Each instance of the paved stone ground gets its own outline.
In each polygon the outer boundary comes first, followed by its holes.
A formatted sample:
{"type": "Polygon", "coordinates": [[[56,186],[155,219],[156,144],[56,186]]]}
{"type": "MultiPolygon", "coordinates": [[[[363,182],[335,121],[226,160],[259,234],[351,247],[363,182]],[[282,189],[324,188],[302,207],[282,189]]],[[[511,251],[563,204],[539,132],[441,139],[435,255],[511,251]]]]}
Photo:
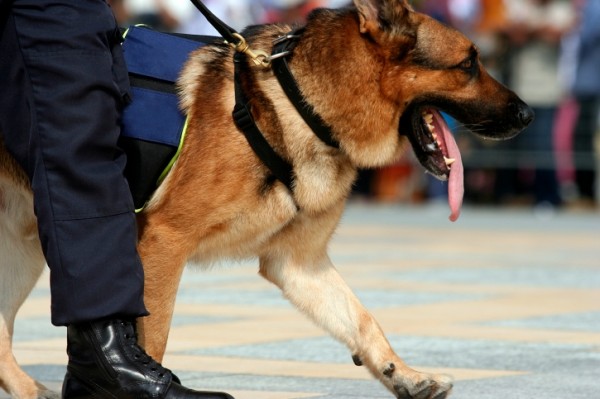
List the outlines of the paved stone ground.
{"type": "MultiPolygon", "coordinates": [[[[600,213],[536,213],[526,209],[466,209],[458,223],[447,222],[447,209],[438,207],[388,207],[353,204],[349,208],[331,246],[331,256],[344,278],[380,322],[396,350],[413,368],[453,374],[457,380],[452,399],[581,399],[600,398],[600,213]]],[[[345,348],[318,329],[291,307],[274,287],[258,277],[255,261],[202,272],[190,268],[183,277],[165,365],[175,370],[189,387],[229,390],[238,399],[317,399],[388,398],[392,397],[363,368],[355,367],[345,348]]],[[[15,354],[28,372],[58,390],[65,370],[64,329],[50,327],[47,276],[44,277],[23,307],[16,329],[15,354]]]]}

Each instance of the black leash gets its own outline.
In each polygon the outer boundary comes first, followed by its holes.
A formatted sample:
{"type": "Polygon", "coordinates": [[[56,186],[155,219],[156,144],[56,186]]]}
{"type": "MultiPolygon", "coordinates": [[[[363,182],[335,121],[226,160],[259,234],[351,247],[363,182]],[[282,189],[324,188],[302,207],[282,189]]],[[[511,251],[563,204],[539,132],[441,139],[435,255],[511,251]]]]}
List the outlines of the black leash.
{"type": "Polygon", "coordinates": [[[270,66],[270,59],[269,55],[261,51],[252,51],[246,41],[244,37],[240,35],[237,31],[226,24],[215,15],[199,0],[190,0],[195,7],[201,12],[208,21],[219,33],[232,48],[238,52],[247,54],[253,61],[257,65],[266,67],[270,66]]]}
{"type": "Polygon", "coordinates": [[[221,35],[227,42],[231,43],[235,43],[239,40],[233,35],[238,33],[235,30],[226,24],[212,13],[201,1],[197,0],[190,0],[193,4],[204,16],[208,21],[221,35]]]}

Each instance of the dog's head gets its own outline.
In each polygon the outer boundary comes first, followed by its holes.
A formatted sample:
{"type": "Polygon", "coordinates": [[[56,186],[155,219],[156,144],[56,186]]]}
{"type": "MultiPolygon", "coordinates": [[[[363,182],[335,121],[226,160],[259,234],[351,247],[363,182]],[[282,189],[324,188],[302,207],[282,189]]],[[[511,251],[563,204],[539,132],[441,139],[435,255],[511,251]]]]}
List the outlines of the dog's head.
{"type": "MultiPolygon", "coordinates": [[[[525,128],[533,119],[533,111],[516,94],[492,78],[481,64],[477,47],[461,33],[440,23],[428,16],[414,11],[405,0],[353,0],[358,11],[360,31],[364,38],[372,43],[384,65],[380,85],[384,95],[399,104],[402,109],[399,132],[408,138],[419,161],[431,174],[442,180],[450,180],[451,207],[458,208],[462,199],[462,166],[458,149],[440,112],[446,112],[475,133],[486,138],[499,140],[513,137],[525,128]]],[[[453,209],[453,218],[458,217],[458,211],[453,209]]]]}

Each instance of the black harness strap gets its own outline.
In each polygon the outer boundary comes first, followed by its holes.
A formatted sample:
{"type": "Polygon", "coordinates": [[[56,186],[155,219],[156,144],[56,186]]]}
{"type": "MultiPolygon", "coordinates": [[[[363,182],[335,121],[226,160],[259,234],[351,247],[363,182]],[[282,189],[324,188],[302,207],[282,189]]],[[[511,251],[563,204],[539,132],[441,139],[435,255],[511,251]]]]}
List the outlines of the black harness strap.
{"type": "MultiPolygon", "coordinates": [[[[200,0],[190,0],[222,36],[225,40],[236,48],[236,53],[234,59],[235,71],[234,78],[236,103],[232,114],[237,127],[242,131],[250,146],[258,157],[287,188],[292,192],[294,175],[293,166],[278,154],[267,141],[254,120],[248,98],[244,90],[240,75],[247,64],[248,58],[246,54],[247,47],[241,46],[241,53],[237,46],[245,43],[245,41],[235,30],[216,17],[200,0]]],[[[275,45],[270,58],[264,65],[268,66],[268,61],[272,63],[274,72],[281,86],[290,100],[307,124],[319,139],[333,148],[339,148],[339,144],[332,135],[331,129],[305,100],[289,68],[286,57],[291,55],[296,45],[296,40],[302,33],[304,29],[300,29],[275,41],[275,45]]]]}
{"type": "MultiPolygon", "coordinates": [[[[236,104],[232,113],[236,126],[241,130],[252,149],[258,157],[278,180],[282,182],[290,191],[292,191],[293,181],[293,169],[292,165],[280,156],[272,147],[268,142],[256,124],[251,112],[251,107],[247,96],[244,91],[242,82],[240,77],[248,59],[245,53],[240,52],[236,52],[234,59],[234,65],[235,69],[234,78],[236,104]]],[[[200,0],[190,0],[194,5],[206,18],[213,27],[222,35],[225,40],[231,44],[237,44],[240,40],[239,34],[213,14],[200,0]]]]}
{"type": "Polygon", "coordinates": [[[291,102],[307,124],[313,131],[318,138],[326,144],[335,148],[339,148],[339,143],[335,139],[330,128],[315,111],[313,107],[307,102],[302,94],[296,81],[289,68],[287,60],[287,56],[292,55],[293,51],[296,46],[297,42],[305,28],[300,28],[277,40],[272,53],[272,60],[273,70],[281,86],[291,102]]]}
{"type": "Polygon", "coordinates": [[[291,192],[293,181],[293,167],[274,150],[265,138],[258,127],[251,113],[251,108],[247,97],[244,92],[240,76],[248,60],[246,56],[242,53],[236,53],[234,58],[235,72],[235,95],[236,103],[233,112],[233,117],[237,127],[242,131],[252,149],[262,162],[270,169],[274,176],[284,184],[291,192]]]}

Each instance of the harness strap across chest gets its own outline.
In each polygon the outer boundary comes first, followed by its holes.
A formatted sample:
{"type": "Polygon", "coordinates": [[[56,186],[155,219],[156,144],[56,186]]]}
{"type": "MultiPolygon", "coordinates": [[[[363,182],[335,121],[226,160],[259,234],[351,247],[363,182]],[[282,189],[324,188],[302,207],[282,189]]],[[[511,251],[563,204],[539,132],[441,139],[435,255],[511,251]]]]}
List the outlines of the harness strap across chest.
{"type": "Polygon", "coordinates": [[[306,123],[320,140],[329,146],[335,148],[339,148],[339,144],[334,138],[330,128],[315,111],[313,107],[306,101],[290,69],[286,58],[291,56],[296,45],[304,30],[304,27],[294,31],[275,40],[273,49],[270,56],[263,52],[254,52],[250,50],[244,38],[232,28],[217,17],[199,0],[190,0],[193,4],[205,17],[208,21],[236,51],[235,60],[235,95],[236,103],[232,114],[236,125],[242,132],[250,146],[258,157],[270,170],[276,178],[292,192],[294,175],[293,165],[276,152],[263,135],[252,116],[249,97],[243,88],[240,75],[240,68],[243,62],[247,62],[249,57],[257,65],[267,67],[272,65],[273,71],[287,96],[306,123]]]}
{"type": "Polygon", "coordinates": [[[272,63],[273,71],[286,95],[307,124],[319,139],[329,146],[335,148],[339,148],[339,144],[333,136],[331,129],[315,111],[313,107],[306,100],[302,94],[296,80],[293,75],[289,67],[287,59],[292,55],[298,40],[304,32],[304,28],[300,28],[276,40],[272,53],[273,58],[272,63]]]}
{"type": "MultiPolygon", "coordinates": [[[[276,152],[268,142],[260,130],[252,116],[248,97],[244,91],[241,79],[240,68],[243,62],[248,62],[245,54],[237,52],[234,58],[235,66],[235,93],[236,103],[233,113],[233,117],[237,127],[242,131],[254,152],[270,170],[276,178],[282,182],[289,190],[293,191],[294,170],[293,165],[276,152]]],[[[301,28],[277,39],[272,51],[271,60],[273,71],[277,79],[288,98],[305,122],[319,139],[327,145],[334,148],[339,148],[339,144],[333,136],[331,129],[315,111],[313,107],[306,101],[288,65],[287,57],[291,56],[299,38],[305,29],[301,28]]]]}
{"type": "Polygon", "coordinates": [[[252,115],[248,97],[244,91],[241,80],[241,69],[247,60],[243,53],[237,53],[234,57],[235,78],[235,99],[236,101],[233,112],[233,118],[237,126],[243,133],[252,149],[258,157],[273,174],[278,179],[292,192],[293,175],[294,174],[292,165],[275,151],[266,139],[258,127],[252,115]]]}

